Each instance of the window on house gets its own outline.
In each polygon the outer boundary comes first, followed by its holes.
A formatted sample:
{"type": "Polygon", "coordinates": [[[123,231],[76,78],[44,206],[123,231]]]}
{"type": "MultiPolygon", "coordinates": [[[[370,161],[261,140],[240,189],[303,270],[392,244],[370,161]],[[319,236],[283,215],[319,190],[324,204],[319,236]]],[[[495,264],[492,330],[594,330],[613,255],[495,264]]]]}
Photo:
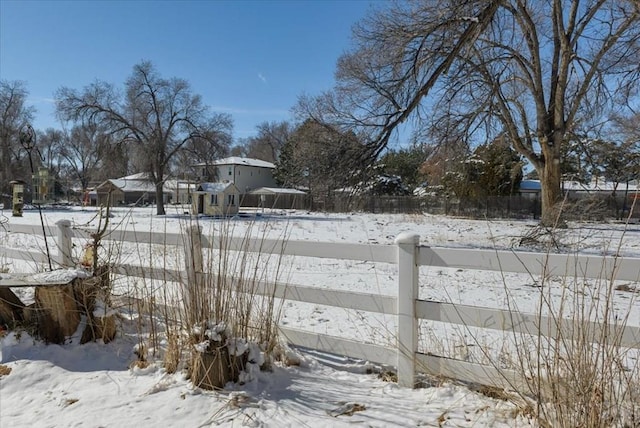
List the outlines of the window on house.
{"type": "Polygon", "coordinates": [[[231,206],[235,205],[235,196],[234,194],[230,194],[229,196],[228,194],[228,205],[231,206]]]}
{"type": "Polygon", "coordinates": [[[229,167],[228,171],[228,175],[231,176],[233,172],[232,169],[232,167],[229,167]]]}
{"type": "Polygon", "coordinates": [[[218,195],[216,194],[211,194],[210,197],[210,205],[218,205],[218,195]]]}

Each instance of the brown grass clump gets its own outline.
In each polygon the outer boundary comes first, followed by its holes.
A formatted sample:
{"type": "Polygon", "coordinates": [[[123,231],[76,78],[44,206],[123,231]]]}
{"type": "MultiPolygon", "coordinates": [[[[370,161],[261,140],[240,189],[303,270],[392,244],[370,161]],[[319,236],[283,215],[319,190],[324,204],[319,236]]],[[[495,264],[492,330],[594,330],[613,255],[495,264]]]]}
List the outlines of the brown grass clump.
{"type": "Polygon", "coordinates": [[[169,332],[167,335],[167,348],[165,352],[163,361],[165,370],[169,373],[174,373],[178,370],[182,356],[182,350],[179,335],[175,332],[169,332]]]}
{"type": "Polygon", "coordinates": [[[9,375],[11,373],[12,369],[6,365],[0,364],[0,377],[9,375]]]}

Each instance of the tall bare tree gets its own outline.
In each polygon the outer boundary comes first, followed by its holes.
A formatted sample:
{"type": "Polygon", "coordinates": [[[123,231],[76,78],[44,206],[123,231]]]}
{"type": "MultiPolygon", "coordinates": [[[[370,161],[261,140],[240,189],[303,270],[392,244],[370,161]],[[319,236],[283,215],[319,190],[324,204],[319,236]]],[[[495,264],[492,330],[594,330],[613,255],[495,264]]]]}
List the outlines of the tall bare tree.
{"type": "Polygon", "coordinates": [[[280,122],[263,122],[256,126],[257,135],[248,138],[245,143],[246,147],[246,153],[247,157],[255,158],[271,162],[276,162],[280,155],[282,149],[294,130],[288,121],[280,122]]]}
{"type": "MultiPolygon", "coordinates": [[[[76,125],[64,136],[63,141],[59,148],[59,152],[69,176],[68,178],[78,183],[83,191],[87,189],[91,182],[103,178],[107,178],[98,171],[107,169],[108,163],[113,156],[113,152],[112,148],[115,144],[114,137],[108,130],[94,123],[76,125]]],[[[126,172],[126,165],[124,165],[123,171],[126,172]]]]}
{"type": "Polygon", "coordinates": [[[25,82],[0,80],[0,194],[8,194],[10,190],[9,182],[16,178],[25,179],[28,174],[19,176],[17,168],[22,157],[20,153],[19,132],[22,126],[33,119],[35,109],[27,104],[28,93],[25,82]]]}
{"type": "Polygon", "coordinates": [[[157,214],[164,215],[163,184],[169,172],[172,160],[190,141],[199,140],[209,141],[215,133],[216,115],[209,113],[208,107],[203,104],[200,96],[193,94],[188,81],[178,78],[163,79],[150,62],[145,61],[134,66],[132,74],[125,83],[124,94],[118,93],[112,85],[102,82],[97,82],[88,86],[80,93],[76,90],[64,87],[57,91],[57,111],[60,117],[66,120],[83,121],[87,123],[98,123],[109,127],[112,132],[122,136],[122,141],[132,143],[146,154],[145,170],[155,185],[156,192],[157,214]]]}
{"type": "Polygon", "coordinates": [[[309,119],[298,126],[292,133],[282,148],[282,152],[276,164],[276,169],[274,173],[276,180],[285,187],[299,187],[306,188],[308,192],[316,201],[323,200],[330,201],[333,193],[336,189],[352,186],[358,181],[360,171],[353,169],[352,159],[360,158],[363,146],[355,134],[348,132],[341,132],[333,128],[309,119]]]}
{"type": "Polygon", "coordinates": [[[398,2],[373,14],[354,29],[355,49],[339,59],[336,73],[337,83],[333,91],[302,103],[305,109],[321,120],[366,130],[370,134],[372,153],[379,153],[401,123],[413,120],[416,126],[447,130],[448,138],[456,134],[485,143],[504,133],[512,146],[532,164],[541,180],[542,188],[543,223],[549,224],[555,221],[561,196],[560,148],[584,118],[602,115],[608,110],[625,106],[640,84],[640,3],[636,0],[548,0],[544,1],[510,0],[487,1],[473,0],[423,0],[414,2],[398,2]]]}
{"type": "Polygon", "coordinates": [[[42,165],[48,169],[54,174],[58,174],[61,161],[61,155],[60,151],[64,144],[65,137],[63,131],[52,128],[48,128],[43,132],[38,132],[37,147],[42,165]]]}
{"type": "Polygon", "coordinates": [[[212,119],[216,122],[208,124],[210,131],[207,133],[206,138],[194,138],[190,140],[179,154],[176,164],[177,169],[181,172],[181,178],[195,178],[199,176],[201,172],[195,165],[200,164],[213,165],[214,161],[227,155],[228,151],[233,139],[232,134],[233,123],[231,117],[227,115],[217,115],[212,119]]]}

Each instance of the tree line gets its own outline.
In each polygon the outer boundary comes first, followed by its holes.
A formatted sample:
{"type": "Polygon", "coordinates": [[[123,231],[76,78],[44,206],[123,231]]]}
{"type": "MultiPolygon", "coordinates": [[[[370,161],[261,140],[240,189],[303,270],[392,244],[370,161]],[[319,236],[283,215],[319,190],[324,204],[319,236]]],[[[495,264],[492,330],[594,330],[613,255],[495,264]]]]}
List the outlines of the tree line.
{"type": "MultiPolygon", "coordinates": [[[[295,122],[261,123],[255,137],[232,142],[232,117],[211,111],[183,78],[163,78],[150,62],[137,63],[121,90],[108,83],[99,81],[81,89],[61,88],[55,93],[57,117],[66,125],[62,130],[39,131],[39,161],[82,184],[131,170],[147,172],[161,194],[163,180],[174,171],[188,171],[188,166],[232,153],[274,161],[281,185],[304,188],[317,197],[339,191],[381,191],[402,193],[419,184],[443,185],[456,194],[479,197],[489,193],[513,192],[523,175],[522,166],[527,164],[542,184],[542,223],[553,224],[558,222],[563,179],[602,176],[620,183],[638,178],[637,168],[640,73],[640,3],[634,0],[551,0],[543,3],[520,0],[424,0],[381,4],[353,28],[353,46],[337,60],[334,88],[318,95],[301,95],[293,109],[295,122]],[[412,128],[411,140],[404,149],[393,150],[391,144],[406,123],[412,128]]],[[[18,142],[18,127],[33,118],[34,109],[26,104],[27,88],[23,82],[2,82],[0,89],[0,186],[6,195],[9,180],[24,174],[25,159],[18,142]]],[[[157,213],[165,213],[161,201],[157,213]]]]}

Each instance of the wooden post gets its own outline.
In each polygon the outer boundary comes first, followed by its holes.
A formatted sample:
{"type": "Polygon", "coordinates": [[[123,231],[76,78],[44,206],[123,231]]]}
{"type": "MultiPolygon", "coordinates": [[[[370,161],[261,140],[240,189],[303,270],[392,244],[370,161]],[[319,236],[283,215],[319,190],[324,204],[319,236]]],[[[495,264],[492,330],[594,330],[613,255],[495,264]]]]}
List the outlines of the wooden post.
{"type": "Polygon", "coordinates": [[[201,319],[195,319],[200,317],[202,310],[202,299],[198,297],[198,293],[203,294],[202,285],[203,262],[202,245],[202,238],[201,227],[198,225],[189,226],[186,236],[185,249],[185,260],[187,275],[187,283],[183,285],[185,291],[188,317],[193,318],[188,320],[189,324],[204,321],[201,319]]]}
{"type": "Polygon", "coordinates": [[[68,220],[59,220],[56,224],[58,227],[57,239],[58,253],[58,261],[62,267],[70,267],[74,266],[72,255],[72,239],[71,222],[68,220]]]}
{"type": "Polygon", "coordinates": [[[418,267],[416,258],[420,235],[408,233],[402,233],[395,240],[398,250],[398,289],[397,308],[398,320],[397,343],[397,360],[398,382],[399,386],[413,388],[415,387],[415,368],[418,339],[418,325],[415,310],[415,302],[418,297],[418,267]]]}

